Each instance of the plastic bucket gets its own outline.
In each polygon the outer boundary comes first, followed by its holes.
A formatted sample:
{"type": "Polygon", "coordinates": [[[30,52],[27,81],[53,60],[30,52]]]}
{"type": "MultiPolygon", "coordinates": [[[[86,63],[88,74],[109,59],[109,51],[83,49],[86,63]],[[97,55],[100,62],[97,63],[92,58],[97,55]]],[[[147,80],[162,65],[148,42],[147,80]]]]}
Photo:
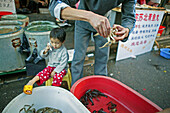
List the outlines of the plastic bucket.
{"type": "Polygon", "coordinates": [[[0,60],[1,58],[0,62],[1,66],[0,64],[0,72],[5,72],[12,71],[23,68],[25,66],[25,62],[26,56],[22,54],[20,54],[19,49],[20,51],[20,46],[23,40],[22,41],[23,33],[23,28],[19,26],[0,26],[0,49],[1,47],[0,54],[0,60]]]}
{"type": "Polygon", "coordinates": [[[49,37],[50,31],[54,28],[60,27],[56,25],[36,25],[34,26],[29,26],[25,28],[25,34],[27,39],[29,43],[30,49],[32,50],[36,47],[38,51],[38,53],[47,46],[47,43],[49,43],[49,37]]]}
{"type": "Polygon", "coordinates": [[[107,98],[102,97],[96,97],[100,100],[94,99],[93,98],[94,105],[91,105],[91,102],[88,106],[90,111],[92,112],[95,110],[99,111],[102,107],[104,111],[108,113],[109,111],[107,105],[110,101],[116,104],[117,112],[115,113],[155,113],[162,110],[161,108],[143,96],[134,90],[122,83],[110,77],[103,76],[99,76],[95,75],[96,76],[88,76],[78,80],[79,81],[75,82],[71,88],[71,92],[79,99],[84,95],[87,90],[92,89],[96,89],[108,96],[107,98]]]}
{"type": "Polygon", "coordinates": [[[1,16],[8,15],[14,14],[12,12],[4,11],[0,11],[0,18],[1,20],[1,16]]]}
{"type": "MultiPolygon", "coordinates": [[[[70,92],[65,89],[59,87],[49,86],[42,86],[33,89],[33,93],[31,95],[27,95],[23,93],[22,93],[16,97],[6,106],[2,112],[3,113],[19,113],[20,109],[21,109],[25,106],[23,105],[30,105],[34,104],[32,108],[30,109],[34,108],[37,110],[41,108],[48,107],[59,109],[63,113],[90,113],[86,107],[70,92]]],[[[22,112],[20,113],[24,113],[26,112],[22,112]]]]}
{"type": "Polygon", "coordinates": [[[146,4],[146,0],[141,0],[139,1],[140,5],[146,4]]]}
{"type": "Polygon", "coordinates": [[[24,22],[20,21],[12,20],[3,20],[1,21],[0,22],[0,26],[13,25],[17,25],[22,27],[26,27],[25,26],[24,22]]]}
{"type": "Polygon", "coordinates": [[[29,17],[25,15],[19,14],[14,14],[10,15],[6,15],[1,17],[1,20],[16,20],[24,22],[24,26],[26,27],[29,23],[29,17]]]}
{"type": "Polygon", "coordinates": [[[158,37],[162,35],[163,32],[166,27],[160,25],[157,35],[158,37]]]}
{"type": "Polygon", "coordinates": [[[39,25],[56,25],[55,22],[47,21],[33,21],[29,23],[28,26],[39,25]]]}

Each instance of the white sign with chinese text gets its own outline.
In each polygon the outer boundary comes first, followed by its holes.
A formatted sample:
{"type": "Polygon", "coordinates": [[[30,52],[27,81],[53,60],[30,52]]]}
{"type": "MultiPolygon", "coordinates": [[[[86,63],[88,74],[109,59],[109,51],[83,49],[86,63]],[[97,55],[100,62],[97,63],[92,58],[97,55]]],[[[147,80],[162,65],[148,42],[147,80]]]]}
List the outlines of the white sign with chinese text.
{"type": "Polygon", "coordinates": [[[15,2],[14,0],[0,0],[0,11],[10,11],[8,12],[16,13],[15,2]]]}
{"type": "Polygon", "coordinates": [[[125,42],[119,41],[118,49],[116,59],[116,61],[128,58],[132,56],[140,55],[141,54],[151,51],[159,28],[161,22],[164,14],[164,11],[160,11],[144,10],[136,10],[136,21],[134,30],[133,30],[129,36],[128,41],[125,42]]]}

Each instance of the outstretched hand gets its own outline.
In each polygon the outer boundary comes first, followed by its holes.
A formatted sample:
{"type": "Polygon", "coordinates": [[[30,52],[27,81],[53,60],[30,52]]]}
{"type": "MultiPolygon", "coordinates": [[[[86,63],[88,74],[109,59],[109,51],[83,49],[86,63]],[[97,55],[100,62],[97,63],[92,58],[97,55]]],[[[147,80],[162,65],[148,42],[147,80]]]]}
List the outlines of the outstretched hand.
{"type": "Polygon", "coordinates": [[[109,21],[106,17],[96,14],[93,15],[95,16],[91,16],[89,22],[93,27],[99,34],[100,35],[104,37],[108,37],[108,36],[110,33],[110,29],[111,29],[109,21]]]}
{"type": "Polygon", "coordinates": [[[122,40],[127,37],[129,33],[129,29],[127,28],[122,27],[124,26],[118,25],[115,24],[113,27],[113,28],[117,28],[118,30],[118,32],[116,32],[117,37],[115,37],[113,38],[117,41],[122,40]]]}
{"type": "Polygon", "coordinates": [[[44,1],[37,1],[43,5],[41,6],[47,6],[47,3],[44,1]]]}

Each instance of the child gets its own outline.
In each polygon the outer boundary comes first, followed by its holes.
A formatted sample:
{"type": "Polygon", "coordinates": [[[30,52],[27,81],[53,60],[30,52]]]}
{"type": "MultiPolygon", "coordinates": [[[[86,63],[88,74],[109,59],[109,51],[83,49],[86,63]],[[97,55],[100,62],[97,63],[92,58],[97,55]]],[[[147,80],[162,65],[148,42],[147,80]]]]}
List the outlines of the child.
{"type": "Polygon", "coordinates": [[[69,58],[67,50],[63,44],[65,40],[66,34],[64,30],[60,28],[54,28],[50,33],[50,44],[47,44],[47,47],[40,52],[40,56],[44,58],[48,56],[49,57],[49,61],[47,67],[36,75],[33,79],[28,82],[27,85],[24,86],[24,93],[29,94],[30,94],[32,93],[32,89],[33,85],[35,82],[39,85],[44,84],[42,83],[46,81],[51,77],[53,77],[53,80],[52,85],[55,86],[60,86],[62,82],[63,77],[65,76],[67,72],[65,71],[69,68],[68,67],[67,63],[69,58]]]}

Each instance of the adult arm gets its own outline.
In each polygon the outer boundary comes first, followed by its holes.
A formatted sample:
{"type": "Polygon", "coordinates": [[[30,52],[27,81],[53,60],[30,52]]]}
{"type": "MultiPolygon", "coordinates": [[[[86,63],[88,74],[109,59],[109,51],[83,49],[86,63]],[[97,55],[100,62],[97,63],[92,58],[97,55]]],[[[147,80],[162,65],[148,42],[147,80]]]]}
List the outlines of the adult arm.
{"type": "Polygon", "coordinates": [[[92,26],[101,36],[106,37],[110,34],[110,25],[109,20],[105,17],[94,13],[90,11],[82,10],[69,7],[69,5],[68,5],[63,2],[57,3],[56,1],[52,1],[50,4],[50,5],[49,9],[52,15],[53,16],[54,16],[60,20],[79,20],[89,22],[92,26]]]}
{"type": "Polygon", "coordinates": [[[110,24],[107,18],[103,16],[96,14],[90,11],[82,10],[75,9],[70,7],[68,7],[64,9],[61,12],[61,16],[63,19],[70,20],[78,20],[85,21],[89,22],[92,26],[101,36],[106,37],[110,34],[110,24]]]}

